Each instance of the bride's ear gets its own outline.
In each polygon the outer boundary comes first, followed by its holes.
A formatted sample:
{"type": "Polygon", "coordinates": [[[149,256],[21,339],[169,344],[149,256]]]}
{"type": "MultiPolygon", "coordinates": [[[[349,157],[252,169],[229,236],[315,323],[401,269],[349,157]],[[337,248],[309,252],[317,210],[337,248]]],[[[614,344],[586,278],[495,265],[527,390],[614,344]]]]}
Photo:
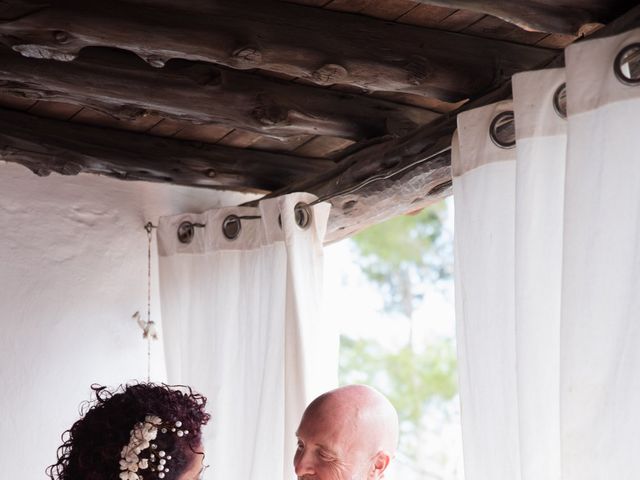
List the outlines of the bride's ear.
{"type": "Polygon", "coordinates": [[[387,452],[383,451],[379,451],[374,458],[370,478],[373,480],[379,480],[384,477],[384,473],[389,464],[391,457],[387,452]]]}

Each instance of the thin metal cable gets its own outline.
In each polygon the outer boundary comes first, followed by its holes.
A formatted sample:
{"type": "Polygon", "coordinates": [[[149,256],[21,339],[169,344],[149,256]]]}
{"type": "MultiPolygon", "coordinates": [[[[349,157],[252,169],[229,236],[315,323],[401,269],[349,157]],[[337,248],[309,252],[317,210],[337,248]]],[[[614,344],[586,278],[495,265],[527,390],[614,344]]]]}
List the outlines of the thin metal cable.
{"type": "Polygon", "coordinates": [[[323,196],[312,202],[308,205],[312,206],[339,196],[351,194],[370,184],[381,180],[385,180],[391,178],[412,168],[436,157],[446,152],[451,150],[451,145],[444,148],[424,158],[419,159],[395,171],[377,175],[370,177],[354,186],[338,192],[323,196]]]}
{"type": "MultiPolygon", "coordinates": [[[[148,267],[147,271],[148,275],[147,290],[147,326],[149,326],[151,321],[150,315],[151,303],[151,252],[152,234],[151,228],[147,228],[148,238],[148,267]]],[[[147,335],[147,381],[150,382],[151,356],[151,335],[147,335]]]]}
{"type": "MultiPolygon", "coordinates": [[[[451,150],[451,146],[449,145],[434,153],[425,157],[410,163],[397,170],[383,174],[376,175],[368,178],[352,187],[330,194],[319,197],[314,201],[307,205],[311,207],[336,197],[351,194],[359,190],[372,183],[383,180],[387,180],[412,168],[428,161],[451,150]]],[[[261,216],[258,215],[254,216],[240,216],[237,218],[252,220],[261,218],[261,216]]],[[[203,227],[206,225],[200,224],[193,224],[193,226],[203,227]]],[[[157,228],[152,225],[148,231],[152,228],[157,228]]]]}

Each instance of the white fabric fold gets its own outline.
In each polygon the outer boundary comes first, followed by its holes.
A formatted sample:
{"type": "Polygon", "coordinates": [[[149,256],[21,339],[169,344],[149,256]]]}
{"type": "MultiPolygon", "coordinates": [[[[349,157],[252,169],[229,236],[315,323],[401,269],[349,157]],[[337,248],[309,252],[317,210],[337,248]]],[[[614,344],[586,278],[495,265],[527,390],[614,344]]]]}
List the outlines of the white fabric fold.
{"type": "Polygon", "coordinates": [[[521,480],[560,479],[560,456],[559,390],[560,384],[560,326],[564,187],[567,120],[561,117],[554,108],[554,94],[565,82],[564,68],[517,74],[513,79],[513,90],[517,148],[516,178],[515,279],[515,306],[519,433],[521,456],[521,480]]]}
{"type": "Polygon", "coordinates": [[[640,136],[640,86],[623,85],[614,75],[613,62],[619,51],[626,46],[640,41],[640,28],[618,36],[574,45],[566,50],[569,111],[565,204],[563,276],[562,282],[561,379],[561,415],[563,479],[597,480],[605,478],[628,480],[637,478],[640,470],[640,367],[640,197],[640,136]]]}
{"type": "Polygon", "coordinates": [[[519,455],[517,421],[516,376],[514,334],[514,273],[513,269],[515,204],[515,149],[501,149],[489,137],[489,125],[498,113],[512,110],[512,103],[508,101],[463,113],[458,118],[457,142],[452,150],[453,188],[455,207],[455,276],[458,355],[465,475],[466,480],[513,480],[519,478],[519,455]]]}

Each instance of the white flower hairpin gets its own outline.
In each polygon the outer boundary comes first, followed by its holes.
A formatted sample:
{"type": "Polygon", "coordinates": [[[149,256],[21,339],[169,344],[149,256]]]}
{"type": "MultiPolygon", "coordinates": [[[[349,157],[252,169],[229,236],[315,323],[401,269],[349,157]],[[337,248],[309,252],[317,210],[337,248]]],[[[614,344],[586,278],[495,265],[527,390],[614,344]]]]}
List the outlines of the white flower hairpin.
{"type": "Polygon", "coordinates": [[[129,443],[122,448],[119,462],[121,471],[119,475],[120,480],[143,480],[142,470],[147,470],[152,474],[157,474],[157,478],[163,479],[169,471],[168,464],[172,457],[162,450],[158,450],[158,445],[154,443],[159,433],[165,434],[169,432],[174,433],[179,437],[187,435],[190,431],[179,429],[183,426],[181,421],[177,421],[172,425],[163,425],[162,419],[154,415],[147,415],[143,422],[138,422],[131,431],[129,443]],[[141,453],[150,448],[152,451],[147,458],[140,458],[141,453]]]}

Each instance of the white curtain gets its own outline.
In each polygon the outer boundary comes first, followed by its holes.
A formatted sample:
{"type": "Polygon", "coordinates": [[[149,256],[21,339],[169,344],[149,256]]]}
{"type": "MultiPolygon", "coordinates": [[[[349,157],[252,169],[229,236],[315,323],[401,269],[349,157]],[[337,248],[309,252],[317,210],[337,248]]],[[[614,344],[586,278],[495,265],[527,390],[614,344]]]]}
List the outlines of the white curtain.
{"type": "Polygon", "coordinates": [[[513,100],[460,114],[452,156],[455,209],[456,298],[465,470],[466,480],[575,480],[636,479],[640,470],[640,214],[640,87],[622,83],[614,73],[614,59],[624,47],[640,41],[640,29],[617,36],[578,43],[566,50],[566,68],[518,74],[513,81],[513,100]],[[513,110],[515,117],[515,148],[500,148],[489,136],[490,124],[499,112],[513,110]],[[554,97],[566,81],[567,119],[554,108],[554,97]]]}
{"type": "Polygon", "coordinates": [[[453,164],[453,190],[455,206],[455,273],[456,313],[461,411],[466,479],[514,480],[519,463],[515,359],[514,283],[515,151],[496,147],[477,126],[488,125],[497,114],[513,109],[510,102],[504,102],[468,112],[458,120],[458,143],[454,141],[453,164]]]}
{"type": "Polygon", "coordinates": [[[161,219],[158,231],[162,320],[169,382],[188,385],[208,396],[212,421],[205,434],[206,462],[212,466],[207,478],[223,479],[236,478],[251,480],[295,478],[292,463],[295,446],[295,430],[306,404],[319,393],[336,386],[338,339],[331,321],[320,315],[322,276],[322,246],[329,210],[328,203],[311,206],[311,223],[304,230],[296,222],[294,209],[299,202],[310,204],[315,198],[307,194],[292,194],[260,202],[258,208],[240,207],[221,208],[201,214],[185,214],[161,219]],[[223,233],[222,224],[229,215],[243,216],[239,236],[231,241],[223,233]],[[177,234],[178,226],[185,221],[206,225],[197,228],[190,244],[180,243],[177,234]]]}

